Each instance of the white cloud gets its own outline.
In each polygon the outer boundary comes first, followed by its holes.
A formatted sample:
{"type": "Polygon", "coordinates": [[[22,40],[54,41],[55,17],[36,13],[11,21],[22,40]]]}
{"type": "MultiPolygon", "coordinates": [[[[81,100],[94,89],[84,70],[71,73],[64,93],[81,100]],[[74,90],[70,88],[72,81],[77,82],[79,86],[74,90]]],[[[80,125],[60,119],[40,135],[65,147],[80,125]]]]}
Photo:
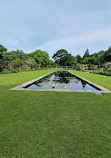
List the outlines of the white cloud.
{"type": "MultiPolygon", "coordinates": [[[[58,37],[58,39],[54,39],[45,43],[45,44],[39,46],[38,49],[46,50],[51,53],[52,56],[55,50],[56,52],[59,49],[66,48],[64,49],[71,50],[73,53],[75,49],[79,47],[83,47],[83,49],[85,45],[87,49],[87,47],[92,43],[92,44],[96,44],[96,42],[101,42],[105,40],[110,40],[111,43],[110,36],[111,38],[111,27],[109,27],[104,29],[98,30],[97,30],[86,32],[82,34],[74,35],[63,37],[58,37]]],[[[101,48],[102,50],[102,45],[101,48]]],[[[81,55],[81,52],[80,53],[81,55]]]]}
{"type": "Polygon", "coordinates": [[[110,28],[111,24],[110,16],[111,17],[111,0],[95,0],[91,1],[87,0],[82,1],[80,0],[58,0],[54,1],[50,0],[12,0],[8,1],[4,0],[0,2],[1,7],[0,12],[1,25],[0,23],[0,43],[7,47],[9,51],[17,48],[21,49],[25,52],[29,52],[32,50],[39,49],[46,50],[51,55],[59,49],[63,48],[67,49],[71,53],[78,53],[83,54],[85,49],[88,47],[92,51],[98,51],[98,48],[103,49],[107,47],[110,43],[111,32],[110,28]]]}

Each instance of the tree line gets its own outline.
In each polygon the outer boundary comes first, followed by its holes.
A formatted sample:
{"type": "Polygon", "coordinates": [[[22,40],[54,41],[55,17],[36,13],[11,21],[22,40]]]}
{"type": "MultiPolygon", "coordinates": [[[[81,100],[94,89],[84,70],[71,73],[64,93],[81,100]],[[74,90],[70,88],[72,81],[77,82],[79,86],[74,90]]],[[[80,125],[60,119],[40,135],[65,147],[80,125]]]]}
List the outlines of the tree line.
{"type": "Polygon", "coordinates": [[[35,51],[27,54],[25,53],[21,50],[17,49],[16,51],[12,51],[8,52],[6,48],[2,45],[0,45],[0,72],[6,73],[15,72],[27,71],[40,69],[45,68],[54,68],[58,66],[59,67],[69,67],[76,68],[81,64],[88,64],[90,69],[91,64],[92,65],[98,65],[98,68],[102,66],[104,63],[109,62],[111,61],[111,46],[105,51],[101,51],[97,53],[90,54],[88,49],[87,49],[82,58],[80,55],[74,56],[69,53],[68,52],[67,50],[63,49],[58,50],[52,57],[54,61],[51,60],[48,53],[46,51],[38,50],[35,51]]]}
{"type": "Polygon", "coordinates": [[[111,61],[111,46],[107,49],[109,50],[103,51],[99,51],[101,52],[91,54],[90,56],[89,51],[88,49],[87,49],[84,54],[82,58],[80,55],[78,55],[75,57],[70,54],[64,49],[59,50],[51,57],[54,59],[55,63],[56,63],[62,66],[77,66],[77,64],[90,64],[95,65],[102,66],[104,63],[109,62],[111,61]]]}
{"type": "Polygon", "coordinates": [[[8,52],[7,49],[8,48],[3,47],[5,46],[0,45],[0,72],[4,72],[5,71],[6,73],[11,72],[18,72],[34,70],[42,68],[46,67],[45,68],[55,67],[54,66],[54,62],[51,60],[50,59],[48,53],[46,51],[38,50],[35,51],[28,54],[25,53],[21,50],[12,51],[8,52]]]}

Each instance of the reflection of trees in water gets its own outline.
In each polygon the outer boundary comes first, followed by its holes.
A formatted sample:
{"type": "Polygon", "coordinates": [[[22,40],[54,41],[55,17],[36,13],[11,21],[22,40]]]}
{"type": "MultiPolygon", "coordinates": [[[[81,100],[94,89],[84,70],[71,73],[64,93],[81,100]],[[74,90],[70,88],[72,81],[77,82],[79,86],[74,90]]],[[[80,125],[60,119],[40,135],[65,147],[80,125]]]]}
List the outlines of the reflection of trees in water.
{"type": "Polygon", "coordinates": [[[81,81],[79,79],[75,78],[74,79],[70,79],[70,82],[76,84],[77,84],[81,81]]]}
{"type": "Polygon", "coordinates": [[[86,84],[87,83],[83,80],[81,80],[82,85],[83,89],[85,88],[86,84]]]}
{"type": "Polygon", "coordinates": [[[74,75],[68,72],[64,71],[59,71],[55,72],[54,76],[55,74],[55,76],[64,77],[74,77],[74,75]]]}
{"type": "MultiPolygon", "coordinates": [[[[54,84],[64,83],[67,84],[71,82],[72,83],[73,83],[77,84],[80,80],[78,78],[74,78],[76,77],[72,74],[68,72],[64,71],[58,71],[52,74],[47,76],[35,83],[35,85],[40,86],[42,86],[50,84],[50,85],[53,84],[55,83],[53,83],[51,82],[53,81],[56,83],[54,84]],[[52,75],[56,76],[52,78],[52,75]]],[[[86,83],[83,82],[85,81],[81,81],[81,82],[83,86],[84,89],[86,84],[86,83]]]]}
{"type": "Polygon", "coordinates": [[[37,86],[41,86],[40,87],[44,85],[47,85],[47,81],[46,80],[44,81],[45,80],[40,80],[40,81],[33,83],[37,86]]]}
{"type": "Polygon", "coordinates": [[[60,77],[56,80],[52,80],[55,81],[57,83],[64,83],[68,84],[70,81],[70,80],[64,77],[60,77]]]}
{"type": "Polygon", "coordinates": [[[58,71],[55,73],[55,77],[56,76],[60,77],[56,80],[54,80],[57,84],[58,82],[61,83],[66,83],[67,84],[71,81],[67,78],[65,77],[72,77],[73,75],[68,72],[64,71],[58,71]]]}

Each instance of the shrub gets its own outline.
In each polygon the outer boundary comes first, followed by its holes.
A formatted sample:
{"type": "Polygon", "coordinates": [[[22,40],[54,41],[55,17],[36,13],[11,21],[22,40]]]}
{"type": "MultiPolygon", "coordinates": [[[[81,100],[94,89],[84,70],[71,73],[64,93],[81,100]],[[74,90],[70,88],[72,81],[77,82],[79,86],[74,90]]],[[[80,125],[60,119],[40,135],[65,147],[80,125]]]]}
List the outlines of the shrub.
{"type": "Polygon", "coordinates": [[[105,75],[106,72],[101,70],[100,73],[100,74],[105,75]]]}
{"type": "Polygon", "coordinates": [[[19,72],[31,71],[31,67],[26,66],[22,66],[24,67],[19,68],[19,72]]]}
{"type": "Polygon", "coordinates": [[[11,67],[10,66],[8,70],[11,72],[9,73],[17,73],[19,71],[17,71],[11,67]]]}
{"type": "Polygon", "coordinates": [[[108,72],[111,73],[111,68],[110,69],[109,67],[108,72]]]}
{"type": "Polygon", "coordinates": [[[36,67],[36,63],[34,59],[29,59],[24,62],[28,65],[26,66],[30,67],[31,69],[35,69],[36,67]]]}
{"type": "Polygon", "coordinates": [[[17,70],[20,71],[18,69],[23,66],[24,63],[23,62],[21,59],[17,58],[18,59],[14,59],[12,62],[12,67],[17,70]]]}
{"type": "Polygon", "coordinates": [[[2,74],[9,74],[10,72],[10,70],[6,69],[5,68],[2,72],[2,74]]]}

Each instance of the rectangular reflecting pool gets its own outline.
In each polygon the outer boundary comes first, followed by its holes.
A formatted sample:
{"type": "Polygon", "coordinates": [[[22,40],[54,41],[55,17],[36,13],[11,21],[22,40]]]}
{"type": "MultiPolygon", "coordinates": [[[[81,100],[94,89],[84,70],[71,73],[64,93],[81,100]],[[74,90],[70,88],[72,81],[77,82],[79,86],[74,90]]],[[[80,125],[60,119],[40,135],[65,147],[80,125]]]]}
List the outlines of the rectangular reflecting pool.
{"type": "Polygon", "coordinates": [[[79,78],[67,71],[57,71],[43,78],[32,84],[23,88],[28,89],[44,89],[49,90],[53,89],[58,90],[82,90],[86,91],[89,90],[94,91],[101,90],[89,84],[85,81],[79,78]]]}

